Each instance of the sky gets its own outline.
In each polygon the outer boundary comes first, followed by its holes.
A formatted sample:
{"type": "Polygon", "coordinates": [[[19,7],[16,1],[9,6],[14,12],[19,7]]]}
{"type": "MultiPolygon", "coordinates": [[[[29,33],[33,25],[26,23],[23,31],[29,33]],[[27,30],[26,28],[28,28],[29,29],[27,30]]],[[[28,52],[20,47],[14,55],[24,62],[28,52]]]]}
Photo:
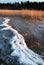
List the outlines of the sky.
{"type": "Polygon", "coordinates": [[[35,2],[33,1],[38,2],[44,2],[44,0],[0,0],[0,3],[7,3],[11,2],[9,3],[19,2],[24,1],[22,2],[28,1],[35,2]]]}

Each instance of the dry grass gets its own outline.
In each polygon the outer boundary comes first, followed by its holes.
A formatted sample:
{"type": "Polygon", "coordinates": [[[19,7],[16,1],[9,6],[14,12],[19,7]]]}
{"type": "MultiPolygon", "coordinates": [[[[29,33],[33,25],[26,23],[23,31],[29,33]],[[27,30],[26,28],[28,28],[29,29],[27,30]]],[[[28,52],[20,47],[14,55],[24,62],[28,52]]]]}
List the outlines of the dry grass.
{"type": "Polygon", "coordinates": [[[0,16],[13,16],[18,15],[25,16],[38,17],[44,17],[44,11],[32,10],[0,10],[0,16]]]}

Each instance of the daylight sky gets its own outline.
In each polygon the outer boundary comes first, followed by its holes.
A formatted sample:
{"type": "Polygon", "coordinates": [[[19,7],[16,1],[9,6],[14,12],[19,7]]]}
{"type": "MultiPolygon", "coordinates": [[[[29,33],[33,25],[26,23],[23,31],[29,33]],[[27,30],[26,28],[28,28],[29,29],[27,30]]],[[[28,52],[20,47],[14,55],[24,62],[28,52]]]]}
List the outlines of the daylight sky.
{"type": "Polygon", "coordinates": [[[0,3],[5,3],[12,2],[10,3],[19,2],[24,1],[22,2],[27,1],[35,2],[33,1],[38,2],[44,2],[44,0],[0,0],[0,3]]]}

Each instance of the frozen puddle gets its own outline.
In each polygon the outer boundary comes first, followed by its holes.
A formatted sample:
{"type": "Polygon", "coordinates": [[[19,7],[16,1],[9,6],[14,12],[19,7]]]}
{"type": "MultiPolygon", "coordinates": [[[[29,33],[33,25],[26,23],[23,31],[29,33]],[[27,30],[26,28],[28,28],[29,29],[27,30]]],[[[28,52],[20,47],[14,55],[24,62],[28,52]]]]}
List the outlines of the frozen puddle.
{"type": "Polygon", "coordinates": [[[42,58],[37,54],[32,51],[33,50],[28,49],[28,47],[27,47],[24,39],[22,35],[18,33],[18,31],[14,29],[10,26],[9,27],[8,22],[11,20],[7,18],[4,18],[5,22],[4,20],[3,22],[0,26],[0,31],[5,31],[4,35],[2,36],[6,39],[9,39],[9,44],[11,44],[11,48],[13,51],[11,54],[11,56],[16,57],[14,56],[18,56],[19,60],[18,58],[19,63],[23,65],[23,64],[26,65],[44,65],[44,62],[42,58]]]}

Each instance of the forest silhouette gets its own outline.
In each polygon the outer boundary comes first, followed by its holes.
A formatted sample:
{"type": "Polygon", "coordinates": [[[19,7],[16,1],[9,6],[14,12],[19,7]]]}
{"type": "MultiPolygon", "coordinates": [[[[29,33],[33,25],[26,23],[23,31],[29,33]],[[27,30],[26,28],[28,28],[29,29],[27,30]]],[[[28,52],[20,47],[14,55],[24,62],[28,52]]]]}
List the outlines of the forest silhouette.
{"type": "Polygon", "coordinates": [[[7,9],[18,10],[27,9],[34,10],[32,9],[37,10],[44,10],[44,2],[31,2],[28,1],[24,2],[20,2],[22,3],[17,2],[13,3],[0,3],[0,9],[7,9]]]}

